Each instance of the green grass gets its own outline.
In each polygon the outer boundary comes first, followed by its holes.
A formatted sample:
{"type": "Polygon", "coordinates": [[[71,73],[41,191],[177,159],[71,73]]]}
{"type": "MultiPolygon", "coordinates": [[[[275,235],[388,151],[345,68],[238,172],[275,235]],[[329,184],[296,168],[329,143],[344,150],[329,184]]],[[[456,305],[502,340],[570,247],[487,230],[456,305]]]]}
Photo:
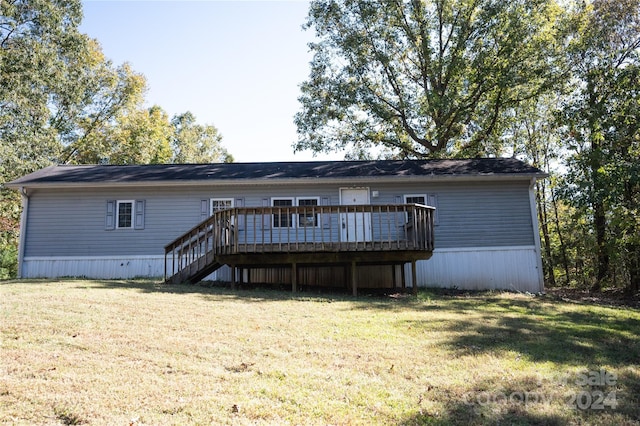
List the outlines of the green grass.
{"type": "Polygon", "coordinates": [[[548,298],[502,293],[454,296],[423,292],[416,298],[357,297],[251,290],[240,291],[192,286],[163,286],[147,281],[63,281],[0,282],[0,424],[186,425],[207,424],[478,424],[556,425],[575,424],[640,424],[640,311],[554,301],[548,298]],[[585,400],[615,394],[616,408],[576,410],[576,395],[585,400]],[[602,369],[614,377],[613,383],[596,383],[583,387],[578,380],[602,369]]]}

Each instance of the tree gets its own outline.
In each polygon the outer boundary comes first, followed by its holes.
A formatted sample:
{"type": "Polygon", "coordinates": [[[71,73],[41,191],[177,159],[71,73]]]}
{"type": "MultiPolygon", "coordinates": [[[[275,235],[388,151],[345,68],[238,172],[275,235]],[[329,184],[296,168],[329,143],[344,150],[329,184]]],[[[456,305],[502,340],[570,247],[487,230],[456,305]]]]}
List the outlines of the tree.
{"type": "Polygon", "coordinates": [[[61,77],[85,46],[87,39],[76,30],[82,16],[80,0],[1,0],[0,5],[0,278],[15,277],[20,209],[20,194],[5,188],[2,184],[24,174],[48,165],[59,155],[61,149],[55,128],[50,124],[51,108],[55,103],[56,94],[61,94],[70,87],[69,81],[61,77]]]}
{"type": "Polygon", "coordinates": [[[190,112],[185,113],[174,116],[171,122],[174,131],[172,143],[174,154],[172,162],[177,163],[201,163],[224,162],[232,162],[233,158],[221,144],[222,138],[217,128],[211,125],[201,125],[196,123],[196,117],[190,112]]]}
{"type": "Polygon", "coordinates": [[[301,110],[295,117],[299,137],[294,149],[324,152],[347,148],[365,153],[371,148],[389,149],[392,155],[415,157],[483,154],[501,126],[504,111],[514,107],[524,100],[535,98],[553,86],[562,69],[556,62],[556,21],[561,11],[551,0],[390,0],[382,2],[370,0],[316,0],[311,3],[306,28],[314,28],[319,41],[310,45],[314,53],[309,79],[301,85],[301,110]]]}
{"type": "Polygon", "coordinates": [[[57,131],[63,150],[57,162],[65,164],[79,164],[96,163],[109,158],[118,148],[113,145],[120,140],[114,134],[116,127],[131,127],[134,115],[140,118],[149,112],[143,107],[146,82],[144,76],[132,70],[127,62],[115,68],[109,59],[105,58],[97,42],[90,40],[84,53],[82,60],[72,64],[67,71],[69,80],[77,82],[75,86],[61,94],[51,120],[57,131]]]}
{"type": "Polygon", "coordinates": [[[110,150],[103,160],[111,164],[154,164],[169,163],[172,157],[170,142],[172,137],[172,128],[170,124],[168,114],[157,105],[150,108],[131,111],[119,119],[108,140],[111,145],[110,150]]]}
{"type": "Polygon", "coordinates": [[[78,31],[82,16],[81,0],[0,0],[0,279],[15,275],[20,210],[20,194],[5,188],[3,184],[18,177],[54,163],[77,164],[97,163],[128,164],[165,163],[180,157],[195,161],[216,161],[232,158],[220,144],[221,139],[215,127],[196,125],[194,117],[179,130],[186,136],[175,137],[177,130],[169,121],[167,113],[157,106],[144,107],[146,83],[144,76],[133,71],[127,63],[116,67],[105,57],[98,42],[78,31]],[[179,147],[180,154],[173,154],[174,145],[179,147]]]}
{"type": "Polygon", "coordinates": [[[566,136],[574,153],[568,160],[567,186],[564,197],[591,222],[596,248],[596,271],[592,289],[598,291],[613,274],[612,258],[624,253],[626,265],[624,274],[628,276],[628,290],[638,292],[640,273],[638,266],[640,258],[639,226],[637,221],[640,186],[638,179],[638,133],[639,129],[638,100],[638,79],[640,71],[640,2],[636,0],[598,0],[579,5],[575,13],[577,26],[576,35],[567,53],[572,68],[575,89],[563,110],[563,120],[566,124],[566,136]]]}
{"type": "Polygon", "coordinates": [[[0,4],[0,162],[2,182],[49,164],[61,151],[55,128],[50,125],[51,108],[58,96],[71,87],[69,81],[64,77],[69,64],[74,62],[86,46],[87,39],[77,31],[82,15],[80,0],[3,0],[0,4]]]}

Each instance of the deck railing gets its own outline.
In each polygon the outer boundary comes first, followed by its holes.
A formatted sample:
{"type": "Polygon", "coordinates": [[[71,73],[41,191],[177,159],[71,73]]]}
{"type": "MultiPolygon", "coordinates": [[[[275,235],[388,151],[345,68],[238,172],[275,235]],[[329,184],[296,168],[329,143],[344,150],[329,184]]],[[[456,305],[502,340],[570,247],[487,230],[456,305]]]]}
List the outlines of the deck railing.
{"type": "Polygon", "coordinates": [[[432,251],[434,246],[433,228],[435,207],[416,204],[393,204],[387,205],[294,206],[278,207],[240,207],[217,211],[210,217],[165,246],[165,279],[195,262],[211,261],[218,256],[241,254],[336,252],[349,251],[432,251]]]}

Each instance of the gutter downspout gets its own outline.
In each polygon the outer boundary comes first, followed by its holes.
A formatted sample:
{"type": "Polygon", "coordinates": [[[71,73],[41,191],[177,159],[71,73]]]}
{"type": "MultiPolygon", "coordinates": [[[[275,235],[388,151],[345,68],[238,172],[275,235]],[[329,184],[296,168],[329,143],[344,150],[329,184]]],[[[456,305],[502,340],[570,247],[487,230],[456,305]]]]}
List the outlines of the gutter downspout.
{"type": "Polygon", "coordinates": [[[532,177],[529,187],[530,208],[534,241],[536,254],[537,259],[536,259],[538,274],[539,292],[544,292],[544,281],[542,259],[541,249],[540,234],[537,213],[537,207],[535,197],[535,190],[536,178],[532,177]]]}
{"type": "Polygon", "coordinates": [[[20,233],[18,253],[18,278],[23,278],[23,264],[25,248],[26,238],[27,223],[29,204],[29,196],[27,190],[23,187],[21,187],[20,190],[22,201],[22,211],[20,223],[20,233]]]}

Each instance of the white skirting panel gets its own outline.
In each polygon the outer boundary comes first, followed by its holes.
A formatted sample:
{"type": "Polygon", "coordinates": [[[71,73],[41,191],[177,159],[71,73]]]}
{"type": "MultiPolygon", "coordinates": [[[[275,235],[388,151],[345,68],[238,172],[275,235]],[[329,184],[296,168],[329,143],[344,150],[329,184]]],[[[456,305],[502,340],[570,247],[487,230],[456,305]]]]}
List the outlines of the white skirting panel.
{"type": "MultiPolygon", "coordinates": [[[[119,257],[102,256],[68,257],[55,256],[57,257],[25,257],[22,264],[22,278],[49,278],[72,277],[83,277],[95,279],[120,279],[147,278],[162,279],[164,275],[164,256],[141,256],[119,257]]],[[[210,280],[224,279],[230,274],[225,266],[205,279],[210,280]]]]}
{"type": "MultiPolygon", "coordinates": [[[[502,289],[536,293],[543,291],[541,273],[538,267],[538,254],[534,246],[448,249],[436,249],[431,259],[417,262],[417,279],[419,287],[431,287],[454,288],[465,290],[481,290],[502,289]]],[[[25,257],[21,269],[23,278],[43,278],[82,277],[100,279],[162,278],[164,274],[164,256],[135,256],[124,258],[102,256],[100,257],[25,257]]],[[[225,266],[204,279],[213,281],[217,280],[230,281],[230,268],[225,266]]],[[[409,263],[406,267],[407,285],[411,286],[411,271],[409,263]]],[[[171,264],[167,266],[171,273],[171,264]]]]}
{"type": "MultiPolygon", "coordinates": [[[[419,287],[455,288],[465,290],[510,290],[535,293],[543,291],[541,272],[538,268],[538,261],[539,255],[534,246],[519,246],[513,247],[442,249],[435,249],[431,259],[417,262],[417,279],[419,287]]],[[[407,265],[406,274],[408,283],[411,278],[410,265],[407,265]]]]}

